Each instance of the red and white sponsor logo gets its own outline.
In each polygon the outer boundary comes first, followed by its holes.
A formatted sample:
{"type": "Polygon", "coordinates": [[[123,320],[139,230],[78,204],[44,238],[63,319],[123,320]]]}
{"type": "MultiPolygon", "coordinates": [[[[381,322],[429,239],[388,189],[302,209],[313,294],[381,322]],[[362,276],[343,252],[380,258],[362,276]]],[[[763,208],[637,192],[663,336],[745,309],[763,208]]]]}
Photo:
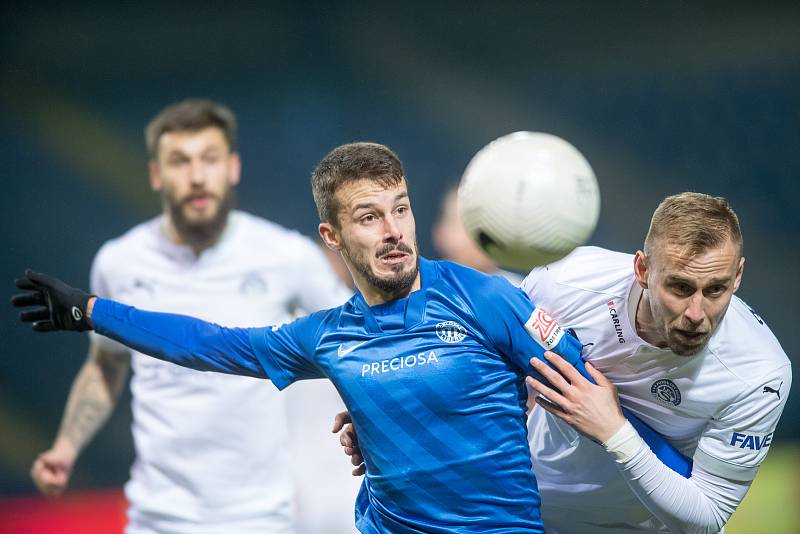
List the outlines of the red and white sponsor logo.
{"type": "Polygon", "coordinates": [[[564,331],[557,323],[554,319],[541,309],[536,308],[526,322],[525,327],[528,332],[535,341],[546,350],[552,350],[558,343],[564,335],[564,331]]]}

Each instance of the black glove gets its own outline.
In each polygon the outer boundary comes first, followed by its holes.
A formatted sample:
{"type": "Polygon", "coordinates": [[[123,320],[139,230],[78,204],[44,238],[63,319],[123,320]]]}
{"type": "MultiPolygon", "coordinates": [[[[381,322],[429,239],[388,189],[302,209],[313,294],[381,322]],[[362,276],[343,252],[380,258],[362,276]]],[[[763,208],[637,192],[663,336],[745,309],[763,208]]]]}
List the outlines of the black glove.
{"type": "Polygon", "coordinates": [[[13,306],[22,308],[36,306],[19,312],[19,320],[25,323],[32,323],[32,330],[40,332],[48,332],[58,330],[68,330],[81,331],[92,330],[86,318],[87,305],[91,295],[79,289],[74,288],[57,279],[41,273],[37,273],[27,269],[25,273],[25,278],[15,280],[16,287],[29,292],[18,294],[12,297],[11,302],[13,306]]]}

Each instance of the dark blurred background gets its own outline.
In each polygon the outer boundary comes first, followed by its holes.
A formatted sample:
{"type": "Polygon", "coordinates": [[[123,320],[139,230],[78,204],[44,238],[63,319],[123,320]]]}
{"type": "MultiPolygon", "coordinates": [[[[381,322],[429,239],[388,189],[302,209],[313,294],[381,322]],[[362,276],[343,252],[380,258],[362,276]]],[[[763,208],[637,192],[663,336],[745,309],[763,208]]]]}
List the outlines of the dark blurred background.
{"type": "MultiPolygon", "coordinates": [[[[238,3],[141,2],[124,6],[75,2],[4,3],[0,11],[0,158],[2,163],[3,296],[11,297],[13,279],[30,266],[87,287],[90,263],[99,245],[160,210],[157,197],[149,191],[142,128],[165,105],[188,96],[204,96],[226,103],[238,114],[244,173],[238,196],[240,207],[313,236],[318,222],[308,183],[312,167],[331,147],[354,140],[372,140],[390,145],[405,161],[423,255],[434,256],[429,233],[442,192],[459,178],[470,157],[489,140],[515,130],[547,131],[571,140],[592,162],[602,189],[602,214],[591,243],[632,252],[640,245],[653,209],[664,195],[692,189],[730,198],[742,221],[747,262],[740,295],[764,317],[795,362],[798,354],[797,315],[800,214],[795,201],[800,194],[800,3],[606,2],[397,2],[385,4],[344,2],[238,3]]],[[[87,339],[78,335],[35,335],[17,325],[11,306],[0,306],[0,495],[33,494],[27,472],[36,454],[47,447],[55,434],[71,381],[85,357],[87,339]]],[[[72,487],[118,486],[125,480],[132,456],[127,397],[109,424],[82,455],[72,487]]],[[[800,440],[800,408],[796,392],[785,410],[775,444],[800,440]]]]}

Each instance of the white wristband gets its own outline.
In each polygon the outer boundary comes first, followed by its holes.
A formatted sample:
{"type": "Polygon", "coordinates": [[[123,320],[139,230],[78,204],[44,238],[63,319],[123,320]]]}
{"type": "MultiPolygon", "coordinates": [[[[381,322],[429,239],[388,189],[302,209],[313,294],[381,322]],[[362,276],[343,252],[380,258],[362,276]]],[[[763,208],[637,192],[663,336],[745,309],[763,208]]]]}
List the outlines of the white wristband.
{"type": "Polygon", "coordinates": [[[623,463],[631,459],[640,448],[644,442],[630,422],[626,420],[625,424],[610,438],[603,444],[607,452],[613,454],[618,462],[623,463]]]}

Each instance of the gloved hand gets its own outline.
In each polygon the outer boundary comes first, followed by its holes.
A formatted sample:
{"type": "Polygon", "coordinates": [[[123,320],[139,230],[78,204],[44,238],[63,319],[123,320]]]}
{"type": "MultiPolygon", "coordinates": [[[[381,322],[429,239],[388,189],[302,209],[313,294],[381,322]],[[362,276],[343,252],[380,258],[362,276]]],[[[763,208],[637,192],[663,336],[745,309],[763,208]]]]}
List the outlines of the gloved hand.
{"type": "Polygon", "coordinates": [[[86,317],[87,307],[89,299],[93,296],[79,289],[74,288],[53,277],[26,269],[24,278],[15,280],[17,288],[28,291],[13,296],[11,302],[14,307],[24,308],[35,307],[20,311],[19,318],[23,323],[32,323],[32,330],[40,332],[47,332],[59,330],[65,330],[84,331],[92,329],[86,317]]]}

